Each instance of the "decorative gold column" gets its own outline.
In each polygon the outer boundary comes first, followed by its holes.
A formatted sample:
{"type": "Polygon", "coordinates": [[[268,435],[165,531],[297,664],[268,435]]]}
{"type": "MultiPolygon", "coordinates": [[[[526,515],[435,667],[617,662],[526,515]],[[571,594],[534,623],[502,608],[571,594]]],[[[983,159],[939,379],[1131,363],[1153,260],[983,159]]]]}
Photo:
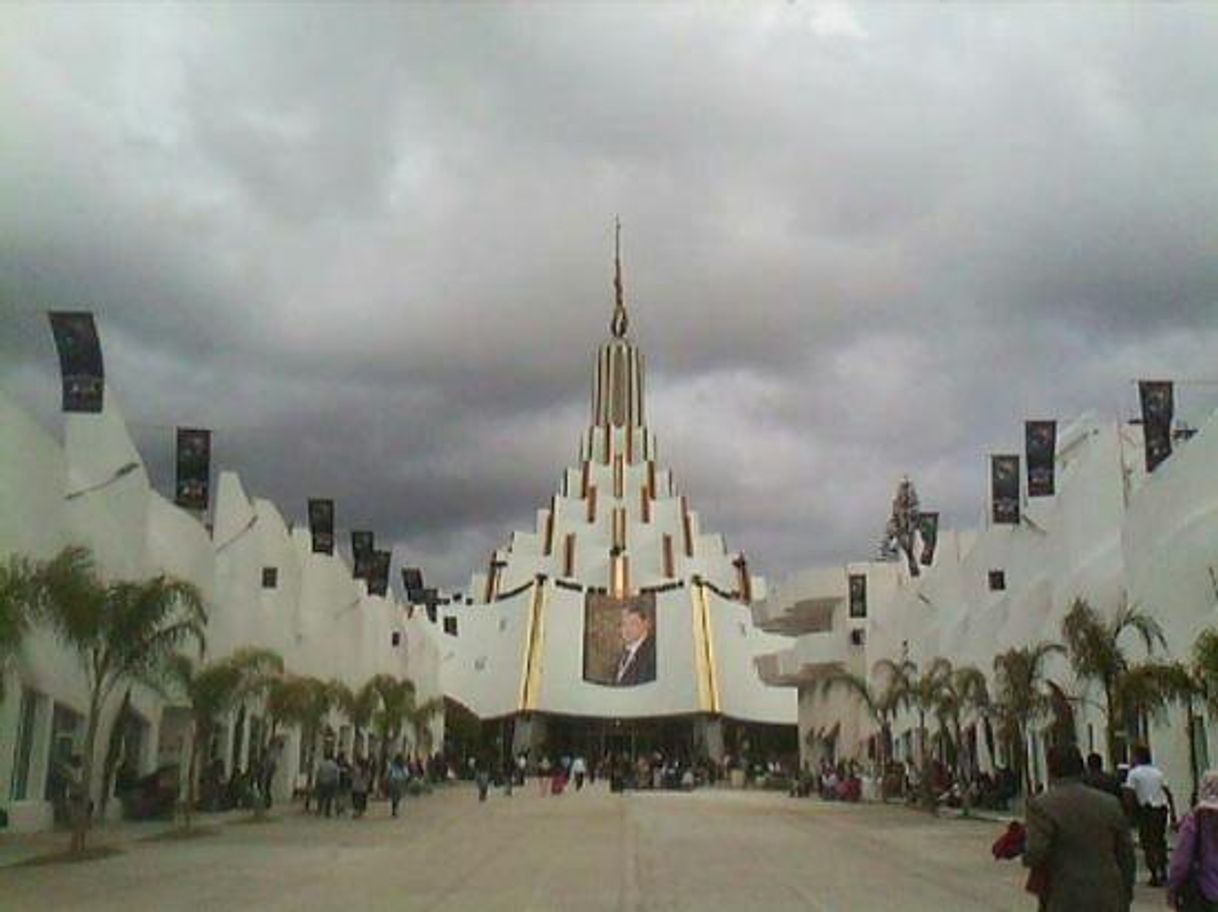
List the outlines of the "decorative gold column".
{"type": "Polygon", "coordinates": [[[525,641],[525,649],[519,706],[521,711],[532,711],[537,709],[540,701],[540,692],[544,635],[545,583],[536,577],[534,581],[525,641]]]}

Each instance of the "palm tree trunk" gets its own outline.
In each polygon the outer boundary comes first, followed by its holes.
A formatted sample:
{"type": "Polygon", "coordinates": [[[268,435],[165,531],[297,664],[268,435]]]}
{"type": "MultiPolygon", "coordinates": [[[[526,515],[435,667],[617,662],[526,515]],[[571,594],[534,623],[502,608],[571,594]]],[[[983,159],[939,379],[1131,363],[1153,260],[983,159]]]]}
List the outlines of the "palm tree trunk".
{"type": "Polygon", "coordinates": [[[191,828],[196,797],[196,786],[198,775],[198,748],[200,740],[204,737],[204,729],[196,720],[192,725],[190,751],[188,765],[186,788],[186,793],[183,810],[183,820],[184,828],[188,830],[191,828]]]}
{"type": "Polygon", "coordinates": [[[80,788],[74,804],[72,822],[72,835],[70,849],[73,854],[78,854],[84,851],[91,814],[91,805],[93,789],[94,756],[102,706],[101,686],[97,684],[91,694],[82,768],[80,788]]]}
{"type": "Polygon", "coordinates": [[[1191,784],[1191,789],[1189,807],[1196,805],[1199,787],[1199,765],[1196,746],[1196,728],[1194,723],[1192,694],[1186,691],[1184,697],[1186,716],[1186,728],[1189,746],[1189,761],[1191,784]]]}
{"type": "Polygon", "coordinates": [[[1107,717],[1106,736],[1109,765],[1114,768],[1126,759],[1119,748],[1117,736],[1119,725],[1123,727],[1123,720],[1119,719],[1114,689],[1110,683],[1105,682],[1104,686],[1105,692],[1105,704],[1107,717]]]}

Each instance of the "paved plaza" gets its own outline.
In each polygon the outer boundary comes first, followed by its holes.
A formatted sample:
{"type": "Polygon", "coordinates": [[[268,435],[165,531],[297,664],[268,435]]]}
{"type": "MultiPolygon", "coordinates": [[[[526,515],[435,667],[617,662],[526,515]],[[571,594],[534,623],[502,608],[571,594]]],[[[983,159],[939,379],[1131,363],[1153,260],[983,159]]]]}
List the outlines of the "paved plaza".
{"type": "MultiPolygon", "coordinates": [[[[1002,825],[986,821],[935,820],[906,808],[831,804],[762,792],[634,793],[613,796],[601,785],[559,797],[541,797],[532,783],[509,798],[498,792],[480,805],[472,788],[459,785],[405,804],[403,817],[392,819],[378,802],[365,820],[319,820],[290,808],[265,825],[242,825],[240,813],[208,820],[214,834],[191,840],[151,840],[165,825],[123,825],[97,840],[120,843],[122,853],[87,863],[0,868],[0,910],[194,910],[392,909],[397,910],[731,910],[736,909],[913,912],[1034,909],[1017,863],[993,861],[987,849],[1002,825]]],[[[5,836],[0,843],[0,862],[10,863],[48,840],[5,836]]],[[[1163,909],[1163,893],[1140,886],[1136,909],[1163,909]]]]}

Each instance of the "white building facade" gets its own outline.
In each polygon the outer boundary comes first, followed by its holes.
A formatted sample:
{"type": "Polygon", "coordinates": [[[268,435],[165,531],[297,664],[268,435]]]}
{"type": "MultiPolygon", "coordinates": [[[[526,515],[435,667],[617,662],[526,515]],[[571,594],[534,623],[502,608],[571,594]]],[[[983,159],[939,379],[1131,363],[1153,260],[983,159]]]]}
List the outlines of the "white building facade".
{"type": "MultiPolygon", "coordinates": [[[[105,580],[142,579],[164,572],[198,585],[208,610],[206,660],[221,658],[244,646],[265,647],[281,654],[290,673],[343,682],[355,689],[379,672],[414,681],[419,701],[441,696],[436,631],[421,613],[412,615],[392,597],[371,596],[342,556],[313,553],[308,528],[290,528],[276,504],[248,495],[235,471],[219,472],[209,529],[197,515],[179,508],[155,491],[109,387],[100,414],[66,413],[63,446],[10,400],[0,394],[0,560],[15,554],[46,560],[70,543],[89,547],[105,580]]],[[[35,830],[51,826],[53,768],[82,749],[88,696],[76,659],[46,630],[35,626],[5,678],[5,699],[0,708],[0,807],[7,812],[10,830],[35,830]]],[[[181,703],[136,685],[132,691],[126,759],[140,776],[186,760],[190,725],[181,703]]],[[[240,726],[231,717],[214,749],[228,775],[250,763],[251,737],[265,722],[257,705],[250,705],[240,726]]],[[[274,788],[278,799],[288,798],[301,770],[300,732],[289,730],[274,788]]],[[[100,771],[111,723],[120,706],[117,693],[109,702],[98,740],[96,768],[100,771]]],[[[335,747],[352,752],[351,729],[337,712],[329,720],[335,747]]],[[[433,744],[442,743],[442,717],[433,725],[433,744]]]]}
{"type": "MultiPolygon", "coordinates": [[[[1218,415],[1212,418],[1149,475],[1145,472],[1141,427],[1085,416],[1062,428],[1056,445],[1056,495],[1022,499],[1020,524],[941,532],[933,564],[912,578],[904,562],[865,562],[807,570],[775,584],[755,612],[760,627],[794,636],[787,648],[760,659],[759,667],[769,683],[798,690],[801,755],[806,765],[828,758],[867,759],[875,755],[876,726],[855,699],[838,691],[825,696],[818,682],[841,669],[874,678],[877,661],[910,659],[922,670],[937,658],[981,669],[993,683],[993,658],[1001,652],[1045,641],[1062,642],[1062,620],[1075,599],[1082,598],[1108,618],[1125,602],[1150,612],[1164,629],[1168,649],[1156,657],[1189,660],[1197,634],[1218,624],[1218,415]],[[852,574],[866,577],[866,610],[851,617],[848,579],[852,574]]],[[[1214,725],[1198,707],[1191,724],[1177,707],[1166,724],[1152,725],[1148,741],[1182,801],[1190,790],[1190,730],[1201,770],[1215,757],[1214,725]]],[[[1099,688],[1076,680],[1066,658],[1054,655],[1045,674],[1074,697],[1076,737],[1082,751],[1106,754],[1106,720],[1099,688]]],[[[1028,749],[1033,781],[1044,781],[1044,756],[1049,720],[1031,720],[1028,749]]],[[[917,717],[907,712],[897,719],[893,734],[896,757],[917,758],[917,717]]],[[[992,756],[974,718],[968,721],[980,768],[991,769],[1008,758],[992,756]]],[[[1121,642],[1135,662],[1148,657],[1134,634],[1121,642]]]]}

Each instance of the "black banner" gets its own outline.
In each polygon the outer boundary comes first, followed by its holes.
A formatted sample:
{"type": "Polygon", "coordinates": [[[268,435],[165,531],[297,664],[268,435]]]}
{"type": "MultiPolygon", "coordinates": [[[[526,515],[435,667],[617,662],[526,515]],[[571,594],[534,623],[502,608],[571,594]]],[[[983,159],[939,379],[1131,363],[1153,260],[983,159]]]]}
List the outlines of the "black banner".
{"type": "Polygon", "coordinates": [[[1016,455],[991,455],[991,483],[992,521],[996,524],[1018,524],[1020,520],[1020,457],[1016,455]]]}
{"type": "Polygon", "coordinates": [[[309,523],[312,539],[312,552],[332,555],[334,551],[334,501],[330,499],[309,499],[308,504],[309,523]]]}
{"type": "Polygon", "coordinates": [[[920,560],[922,564],[928,566],[932,564],[937,543],[937,537],[939,521],[939,512],[924,512],[919,514],[919,530],[922,541],[920,560]]]}
{"type": "Polygon", "coordinates": [[[371,566],[371,559],[374,548],[374,535],[373,531],[360,530],[351,532],[351,543],[353,559],[353,576],[358,579],[368,579],[371,566]]]}
{"type": "Polygon", "coordinates": [[[182,508],[203,511],[207,509],[209,500],[210,457],[211,431],[202,429],[178,428],[176,434],[176,470],[175,503],[182,508]]]}
{"type": "Polygon", "coordinates": [[[424,587],[423,576],[420,568],[414,567],[403,567],[401,571],[403,583],[407,596],[407,600],[413,603],[418,603],[422,601],[424,587]]]}
{"type": "Polygon", "coordinates": [[[1174,415],[1173,385],[1171,381],[1139,381],[1139,392],[1142,414],[1146,468],[1147,472],[1153,472],[1156,467],[1172,453],[1171,435],[1171,427],[1174,415]]]}
{"type": "Polygon", "coordinates": [[[85,413],[99,413],[103,410],[104,390],[104,375],[102,355],[93,315],[88,312],[50,312],[49,317],[61,367],[62,389],[62,408],[64,412],[85,413]]]}
{"type": "Polygon", "coordinates": [[[849,618],[867,618],[867,578],[865,574],[850,574],[848,578],[849,584],[849,618]]]}
{"type": "Polygon", "coordinates": [[[1054,496],[1055,489],[1056,421],[1050,420],[1025,421],[1025,452],[1027,467],[1027,493],[1029,497],[1054,496]]]}
{"type": "Polygon", "coordinates": [[[369,573],[367,579],[367,585],[368,595],[387,596],[391,557],[391,550],[375,550],[370,554],[369,565],[369,573]]]}

